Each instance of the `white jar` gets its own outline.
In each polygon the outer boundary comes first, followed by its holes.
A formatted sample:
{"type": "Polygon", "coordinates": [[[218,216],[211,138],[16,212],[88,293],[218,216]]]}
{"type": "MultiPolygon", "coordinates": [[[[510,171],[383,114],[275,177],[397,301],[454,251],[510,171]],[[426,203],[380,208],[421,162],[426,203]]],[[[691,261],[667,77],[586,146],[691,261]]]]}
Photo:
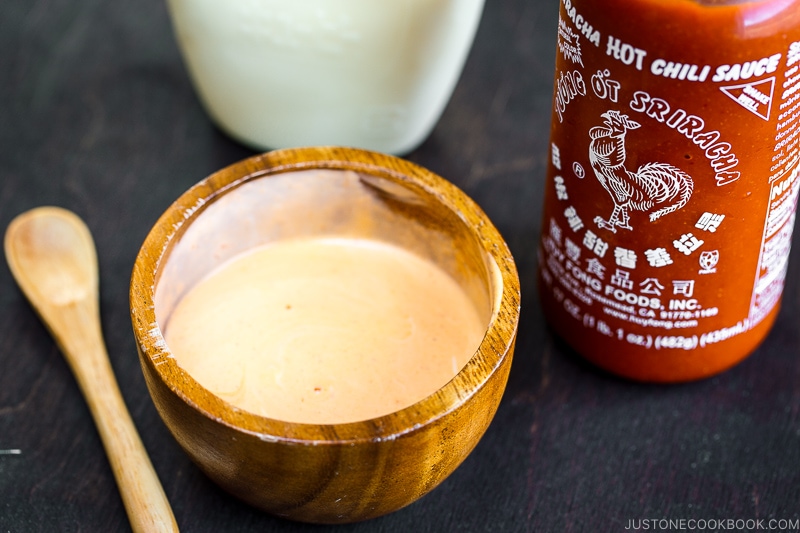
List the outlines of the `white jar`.
{"type": "Polygon", "coordinates": [[[397,154],[407,153],[424,141],[440,117],[460,76],[480,19],[485,0],[167,0],[179,45],[200,98],[213,120],[230,135],[257,150],[307,145],[344,145],[397,154]]]}

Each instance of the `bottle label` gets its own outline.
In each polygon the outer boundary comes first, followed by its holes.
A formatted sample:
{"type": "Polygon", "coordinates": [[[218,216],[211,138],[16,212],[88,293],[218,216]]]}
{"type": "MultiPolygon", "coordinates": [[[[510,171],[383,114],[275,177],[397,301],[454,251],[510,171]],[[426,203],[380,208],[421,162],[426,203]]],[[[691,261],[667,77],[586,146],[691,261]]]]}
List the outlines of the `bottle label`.
{"type": "Polygon", "coordinates": [[[557,61],[551,146],[540,256],[545,289],[577,322],[597,333],[649,349],[691,349],[711,345],[744,333],[760,323],[778,304],[784,284],[800,186],[800,28],[772,37],[758,33],[758,23],[746,35],[728,36],[696,36],[696,10],[707,10],[709,20],[702,27],[712,34],[729,11],[686,3],[640,2],[668,12],[645,17],[625,1],[585,2],[562,0],[558,32],[557,61]]]}

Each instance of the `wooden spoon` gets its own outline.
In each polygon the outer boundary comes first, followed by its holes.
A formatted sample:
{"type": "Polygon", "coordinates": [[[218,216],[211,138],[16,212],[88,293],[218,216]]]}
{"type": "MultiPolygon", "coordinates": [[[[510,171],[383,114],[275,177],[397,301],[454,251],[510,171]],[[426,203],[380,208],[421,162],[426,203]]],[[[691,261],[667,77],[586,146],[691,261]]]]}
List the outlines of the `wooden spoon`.
{"type": "Polygon", "coordinates": [[[10,223],[5,236],[5,253],[13,276],[54,337],[70,366],[92,413],[114,474],[134,532],[179,531],[168,501],[121,396],[107,353],[102,335],[99,312],[97,256],[91,234],[81,219],[72,212],[57,207],[40,207],[19,215],[10,223]]]}

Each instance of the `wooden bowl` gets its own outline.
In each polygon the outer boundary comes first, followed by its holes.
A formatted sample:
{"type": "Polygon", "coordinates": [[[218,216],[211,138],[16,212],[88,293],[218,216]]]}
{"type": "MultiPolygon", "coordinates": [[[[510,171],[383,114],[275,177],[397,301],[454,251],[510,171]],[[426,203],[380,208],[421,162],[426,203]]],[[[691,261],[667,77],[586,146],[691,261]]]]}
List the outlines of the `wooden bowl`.
{"type": "Polygon", "coordinates": [[[418,166],[394,157],[360,150],[337,148],[305,148],[276,151],[253,157],[216,172],[187,191],[160,217],[143,244],[133,268],[130,295],[132,322],[145,379],[158,412],[182,448],[209,477],[236,497],[275,515],[306,522],[345,523],[376,517],[407,506],[437,486],[467,457],[489,426],[504,392],[511,363],[518,323],[520,299],[517,271],[506,243],[479,207],[454,185],[418,166]],[[328,425],[301,424],[266,418],[238,409],[204,388],[177,364],[162,335],[162,328],[180,297],[215,267],[241,252],[277,239],[324,235],[363,237],[396,244],[436,262],[458,282],[481,311],[487,330],[478,350],[452,380],[430,396],[395,413],[359,422],[328,425]]]}

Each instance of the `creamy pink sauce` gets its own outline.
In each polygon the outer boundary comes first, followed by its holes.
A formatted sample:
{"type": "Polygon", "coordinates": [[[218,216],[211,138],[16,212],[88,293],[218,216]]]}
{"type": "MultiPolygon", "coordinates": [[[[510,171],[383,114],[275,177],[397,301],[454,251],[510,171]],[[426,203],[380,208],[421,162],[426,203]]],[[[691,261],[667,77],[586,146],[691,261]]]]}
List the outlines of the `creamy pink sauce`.
{"type": "Polygon", "coordinates": [[[206,388],[237,407],[262,416],[293,422],[330,424],[359,421],[395,412],[426,397],[451,380],[477,350],[486,328],[471,300],[456,282],[436,265],[401,248],[368,240],[331,238],[284,241],[272,244],[234,258],[191,289],[178,303],[165,328],[165,339],[178,364],[206,388]]]}

